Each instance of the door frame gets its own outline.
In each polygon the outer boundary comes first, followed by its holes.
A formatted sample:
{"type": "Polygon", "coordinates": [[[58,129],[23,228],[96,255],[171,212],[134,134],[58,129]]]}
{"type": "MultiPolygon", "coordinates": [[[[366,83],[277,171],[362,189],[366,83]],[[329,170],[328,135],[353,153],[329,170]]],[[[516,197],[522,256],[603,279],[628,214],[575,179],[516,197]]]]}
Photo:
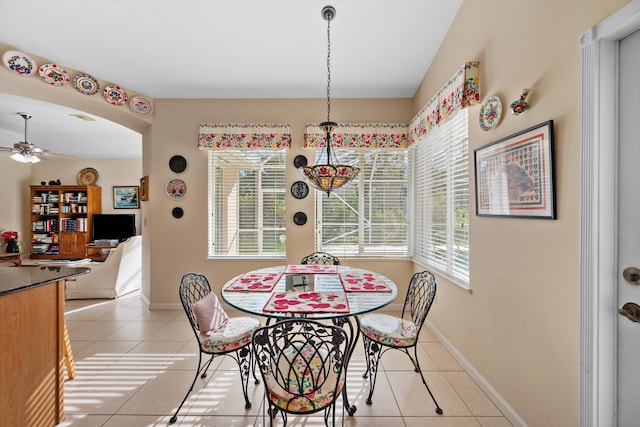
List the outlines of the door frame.
{"type": "Polygon", "coordinates": [[[617,214],[617,170],[618,134],[617,130],[618,82],[618,41],[640,28],[640,0],[634,0],[598,25],[591,28],[582,34],[579,40],[581,61],[580,168],[580,366],[579,426],[583,427],[616,426],[617,367],[616,363],[617,335],[617,214]]]}

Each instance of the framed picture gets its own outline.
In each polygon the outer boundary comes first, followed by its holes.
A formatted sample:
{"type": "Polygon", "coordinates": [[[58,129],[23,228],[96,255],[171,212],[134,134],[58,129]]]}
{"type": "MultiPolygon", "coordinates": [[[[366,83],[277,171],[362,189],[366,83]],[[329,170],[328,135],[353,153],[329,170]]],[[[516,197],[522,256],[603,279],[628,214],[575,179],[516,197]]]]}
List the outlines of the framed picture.
{"type": "Polygon", "coordinates": [[[143,177],[140,180],[140,201],[148,201],[149,199],[149,177],[148,175],[143,177]]]}
{"type": "Polygon", "coordinates": [[[139,202],[139,186],[114,186],[113,191],[114,209],[135,209],[140,207],[139,202]]]}
{"type": "Polygon", "coordinates": [[[537,125],[474,150],[476,197],[476,215],[481,216],[496,216],[547,219],[556,219],[556,213],[553,152],[553,121],[550,120],[537,125]]]}

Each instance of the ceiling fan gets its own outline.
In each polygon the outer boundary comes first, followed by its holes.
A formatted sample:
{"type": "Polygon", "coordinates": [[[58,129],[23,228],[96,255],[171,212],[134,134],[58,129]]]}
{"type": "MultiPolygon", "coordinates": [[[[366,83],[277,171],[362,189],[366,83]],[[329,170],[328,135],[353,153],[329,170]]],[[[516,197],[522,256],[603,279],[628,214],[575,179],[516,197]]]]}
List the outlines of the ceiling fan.
{"type": "Polygon", "coordinates": [[[23,112],[16,113],[24,119],[24,141],[17,142],[11,147],[0,147],[0,151],[3,151],[12,153],[11,158],[19,162],[26,163],[36,163],[40,161],[44,158],[54,157],[70,159],[75,159],[75,157],[61,154],[52,153],[45,149],[34,145],[28,142],[27,137],[28,120],[32,118],[31,114],[23,112]]]}

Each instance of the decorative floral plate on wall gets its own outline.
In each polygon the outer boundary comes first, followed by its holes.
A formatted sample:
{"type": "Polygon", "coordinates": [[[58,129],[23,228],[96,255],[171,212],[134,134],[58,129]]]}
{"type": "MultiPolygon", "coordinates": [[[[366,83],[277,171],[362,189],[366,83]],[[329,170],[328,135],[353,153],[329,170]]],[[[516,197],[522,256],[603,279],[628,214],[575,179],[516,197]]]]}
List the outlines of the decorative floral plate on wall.
{"type": "Polygon", "coordinates": [[[481,129],[484,131],[488,131],[496,127],[500,120],[502,112],[502,105],[500,99],[496,96],[490,96],[482,102],[479,119],[481,129]]]}
{"type": "Polygon", "coordinates": [[[127,96],[126,91],[118,86],[112,85],[104,88],[103,95],[106,100],[113,105],[117,105],[115,106],[126,104],[128,99],[127,96]]]}
{"type": "Polygon", "coordinates": [[[55,86],[63,86],[69,83],[70,79],[69,75],[66,70],[59,66],[55,64],[45,64],[39,67],[39,74],[42,80],[46,83],[55,86]]]}
{"type": "Polygon", "coordinates": [[[169,197],[174,200],[179,200],[186,196],[187,190],[186,183],[181,179],[173,179],[168,181],[166,187],[166,192],[169,197]]]}
{"type": "Polygon", "coordinates": [[[81,93],[87,95],[92,95],[98,92],[100,88],[98,81],[95,78],[88,74],[83,73],[75,76],[73,82],[74,87],[81,93]]]}
{"type": "Polygon", "coordinates": [[[4,65],[10,70],[20,75],[25,76],[29,76],[36,72],[37,66],[36,62],[29,56],[23,52],[10,50],[4,53],[2,58],[4,65]]]}

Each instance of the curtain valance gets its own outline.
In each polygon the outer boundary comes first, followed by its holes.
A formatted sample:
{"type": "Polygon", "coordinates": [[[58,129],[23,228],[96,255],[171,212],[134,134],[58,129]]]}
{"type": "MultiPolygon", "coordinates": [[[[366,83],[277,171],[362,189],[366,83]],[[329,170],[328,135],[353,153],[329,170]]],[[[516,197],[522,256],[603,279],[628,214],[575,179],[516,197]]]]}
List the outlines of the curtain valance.
{"type": "Polygon", "coordinates": [[[415,143],[419,138],[428,134],[432,129],[450,118],[456,111],[480,103],[479,70],[479,61],[474,61],[463,64],[456,72],[443,86],[440,90],[414,117],[409,125],[409,144],[415,143]]]}
{"type": "MultiPolygon", "coordinates": [[[[338,123],[335,130],[332,134],[332,147],[337,148],[406,148],[408,144],[408,130],[406,124],[360,124],[338,123]]],[[[318,124],[315,123],[306,125],[304,137],[303,148],[320,148],[325,146],[326,142],[326,135],[318,124]]]]}
{"type": "Polygon", "coordinates": [[[198,148],[203,149],[227,149],[231,148],[242,149],[274,149],[289,148],[291,144],[291,136],[290,125],[286,124],[253,124],[231,123],[214,123],[212,124],[201,124],[200,127],[198,141],[198,148]]]}

